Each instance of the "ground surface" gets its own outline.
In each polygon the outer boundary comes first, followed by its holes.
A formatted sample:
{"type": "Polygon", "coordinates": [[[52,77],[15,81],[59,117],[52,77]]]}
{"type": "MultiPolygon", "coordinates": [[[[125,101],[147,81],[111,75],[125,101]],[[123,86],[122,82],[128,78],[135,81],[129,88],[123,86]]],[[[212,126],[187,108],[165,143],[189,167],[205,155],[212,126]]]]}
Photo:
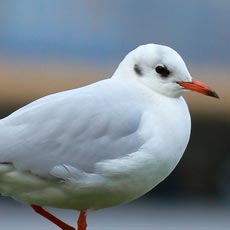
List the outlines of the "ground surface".
{"type": "MultiPolygon", "coordinates": [[[[89,213],[88,218],[88,230],[168,230],[226,230],[230,229],[230,207],[226,204],[207,201],[165,201],[141,199],[126,205],[89,213]]],[[[0,219],[1,225],[0,229],[11,230],[58,230],[58,228],[30,210],[28,206],[16,202],[11,200],[7,200],[0,198],[0,219]]],[[[77,212],[58,209],[48,209],[73,226],[76,222],[77,212]]]]}

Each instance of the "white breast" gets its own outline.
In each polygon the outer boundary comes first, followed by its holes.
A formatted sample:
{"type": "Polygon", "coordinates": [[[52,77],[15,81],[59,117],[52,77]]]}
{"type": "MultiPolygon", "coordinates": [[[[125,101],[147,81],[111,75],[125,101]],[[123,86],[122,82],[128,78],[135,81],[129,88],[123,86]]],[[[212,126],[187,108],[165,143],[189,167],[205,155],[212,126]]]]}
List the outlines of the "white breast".
{"type": "Polygon", "coordinates": [[[158,98],[159,104],[155,104],[152,100],[153,104],[149,104],[150,107],[144,112],[142,119],[142,123],[138,131],[141,138],[145,139],[145,143],[138,151],[120,159],[103,162],[97,164],[98,169],[107,179],[107,183],[111,186],[111,190],[114,191],[113,197],[118,197],[119,201],[119,194],[126,193],[126,196],[122,195],[124,199],[123,202],[137,198],[153,188],[170,174],[181,158],[185,150],[189,140],[190,134],[191,124],[189,112],[186,104],[183,98],[170,98],[159,96],[161,98],[158,98]]]}

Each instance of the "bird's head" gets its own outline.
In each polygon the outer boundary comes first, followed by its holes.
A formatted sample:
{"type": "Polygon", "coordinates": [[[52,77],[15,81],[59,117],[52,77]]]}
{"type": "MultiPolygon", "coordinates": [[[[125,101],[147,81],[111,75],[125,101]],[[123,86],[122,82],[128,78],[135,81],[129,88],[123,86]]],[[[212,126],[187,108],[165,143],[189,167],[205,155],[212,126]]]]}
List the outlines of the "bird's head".
{"type": "Polygon", "coordinates": [[[129,53],[120,64],[115,73],[114,76],[132,79],[137,81],[151,89],[161,94],[171,97],[179,97],[184,91],[189,90],[194,91],[210,96],[218,98],[218,95],[205,84],[195,80],[193,80],[183,60],[179,54],[174,50],[166,46],[159,45],[155,44],[146,44],[138,47],[134,50],[129,53]]]}

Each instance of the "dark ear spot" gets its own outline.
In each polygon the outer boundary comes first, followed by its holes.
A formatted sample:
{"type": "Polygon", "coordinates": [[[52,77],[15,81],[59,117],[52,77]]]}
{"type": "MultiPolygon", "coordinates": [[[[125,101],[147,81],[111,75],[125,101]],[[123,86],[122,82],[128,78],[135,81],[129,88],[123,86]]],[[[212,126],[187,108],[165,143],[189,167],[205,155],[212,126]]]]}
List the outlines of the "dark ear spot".
{"type": "Polygon", "coordinates": [[[141,69],[139,65],[135,64],[134,67],[134,71],[135,71],[137,75],[142,76],[143,74],[141,69]]]}

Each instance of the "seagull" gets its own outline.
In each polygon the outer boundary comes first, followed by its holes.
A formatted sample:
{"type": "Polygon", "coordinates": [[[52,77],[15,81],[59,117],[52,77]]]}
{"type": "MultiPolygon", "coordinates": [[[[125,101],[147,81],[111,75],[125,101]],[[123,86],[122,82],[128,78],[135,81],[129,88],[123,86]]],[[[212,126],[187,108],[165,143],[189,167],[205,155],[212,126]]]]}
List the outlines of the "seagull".
{"type": "Polygon", "coordinates": [[[75,228],[62,221],[47,211],[43,206],[76,210],[80,211],[77,230],[87,230],[87,211],[111,207],[134,200],[151,190],[171,173],[178,163],[184,153],[190,137],[191,123],[189,111],[185,101],[181,95],[186,91],[194,91],[212,97],[218,98],[218,95],[205,84],[193,79],[190,74],[182,58],[176,51],[169,47],[155,44],[147,44],[138,47],[129,53],[121,62],[111,78],[80,88],[49,95],[35,101],[21,108],[5,118],[0,120],[0,193],[4,195],[29,204],[35,211],[55,224],[63,230],[74,230],[75,228]]]}

